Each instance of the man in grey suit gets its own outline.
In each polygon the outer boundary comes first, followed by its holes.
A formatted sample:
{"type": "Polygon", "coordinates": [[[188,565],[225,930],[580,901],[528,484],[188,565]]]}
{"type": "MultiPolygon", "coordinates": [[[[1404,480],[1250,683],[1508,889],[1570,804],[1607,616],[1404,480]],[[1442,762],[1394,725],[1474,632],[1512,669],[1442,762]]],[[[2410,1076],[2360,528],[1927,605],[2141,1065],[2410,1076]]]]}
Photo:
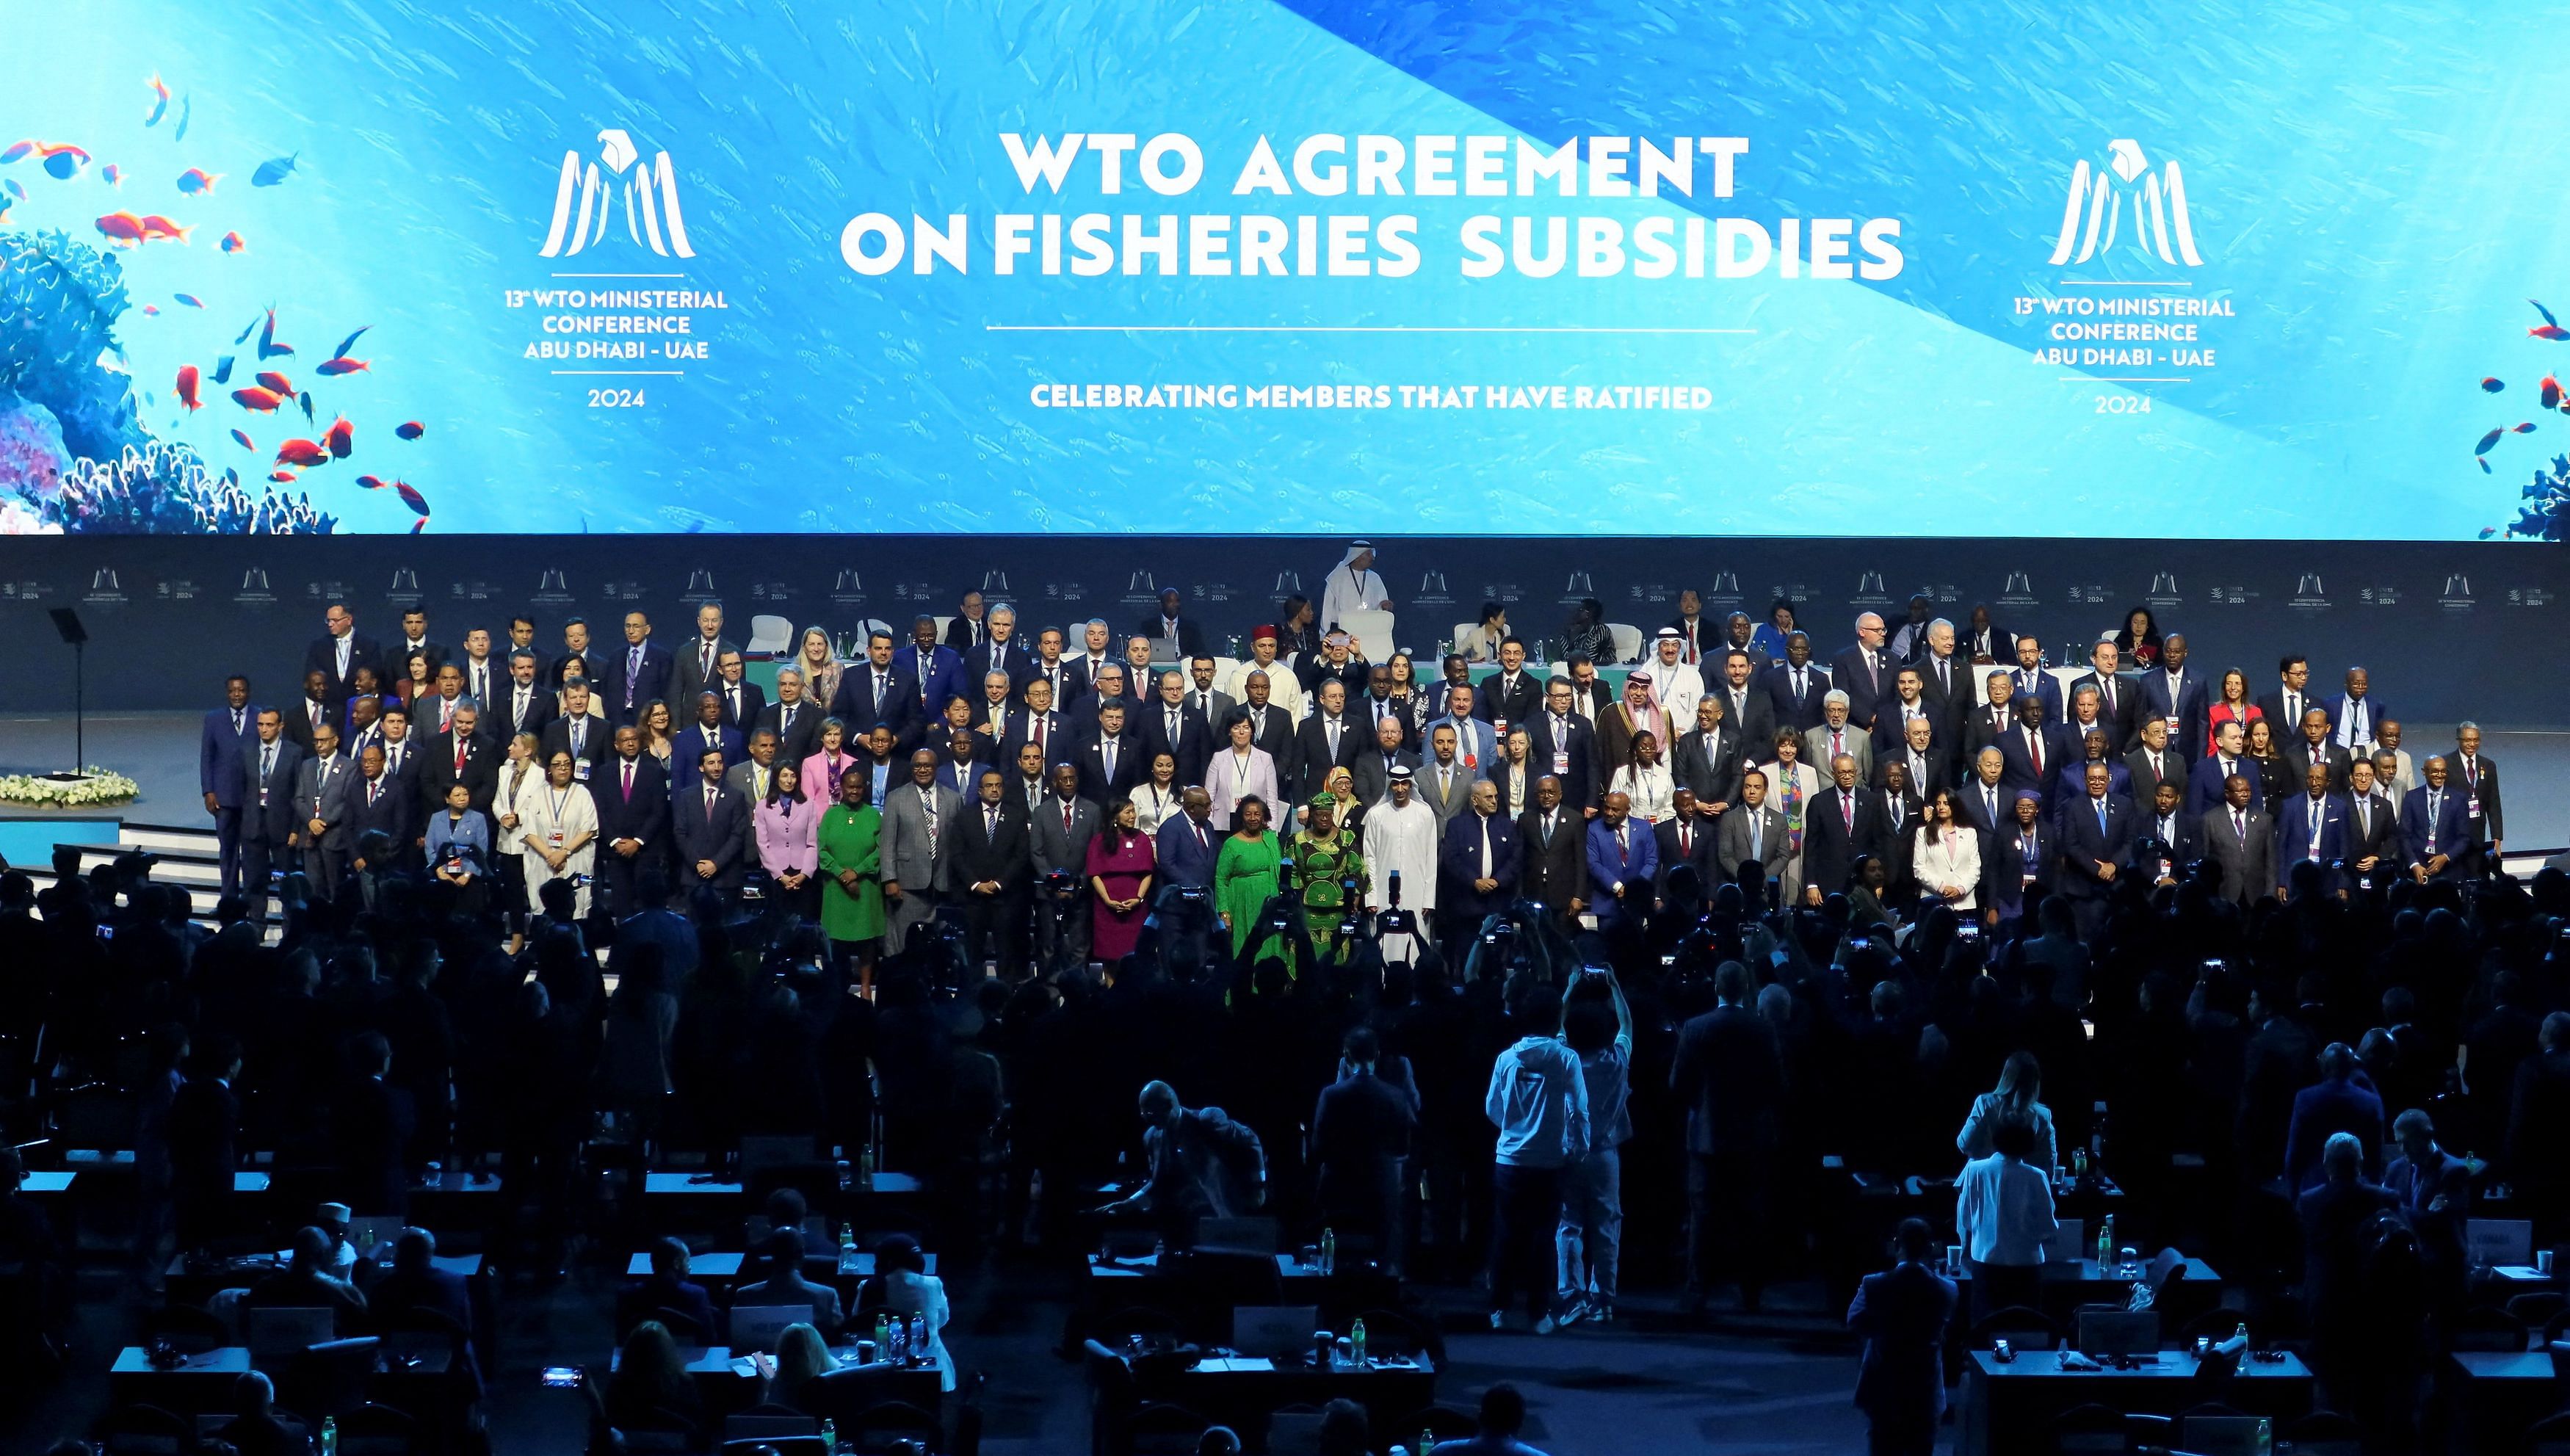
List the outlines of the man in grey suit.
{"type": "Polygon", "coordinates": [[[693,703],[697,695],[717,685],[721,655],[740,651],[738,645],[722,636],[724,614],[720,603],[706,602],[696,612],[697,636],[673,650],[674,662],[675,703],[693,703]]]}
{"type": "Polygon", "coordinates": [[[1766,801],[1767,783],[1764,772],[1752,767],[1742,774],[1739,803],[1716,822],[1716,852],[1726,876],[1735,875],[1740,864],[1750,861],[1759,862],[1769,887],[1767,905],[1777,905],[1778,884],[1791,864],[1789,832],[1783,813],[1766,801]]]}
{"type": "Polygon", "coordinates": [[[1230,695],[1215,690],[1217,663],[1211,656],[1198,654],[1189,662],[1190,682],[1183,701],[1188,713],[1201,719],[1204,725],[1208,741],[1217,744],[1228,743],[1227,724],[1239,703],[1230,695]]]}
{"type": "Polygon", "coordinates": [[[1374,742],[1356,753],[1350,767],[1353,788],[1360,808],[1369,807],[1383,800],[1389,792],[1391,769],[1398,766],[1419,767],[1418,755],[1402,746],[1403,730],[1398,718],[1388,717],[1375,723],[1374,742]]]}
{"type": "MultiPolygon", "coordinates": [[[[743,822],[745,866],[759,863],[754,818],[773,784],[774,772],[778,757],[778,740],[772,729],[760,728],[749,734],[746,747],[748,756],[727,770],[724,779],[727,788],[739,795],[748,810],[743,822]]],[[[808,799],[814,796],[808,790],[804,795],[808,799]]]]}
{"type": "Polygon", "coordinates": [[[1091,931],[1085,903],[1085,859],[1088,845],[1100,829],[1099,807],[1094,801],[1078,796],[1078,771],[1067,762],[1053,768],[1053,787],[1033,811],[1032,832],[1037,892],[1037,924],[1040,964],[1050,969],[1059,946],[1068,949],[1073,962],[1085,962],[1091,931]]]}
{"type": "Polygon", "coordinates": [[[1415,787],[1421,800],[1427,803],[1435,813],[1441,828],[1457,814],[1469,808],[1471,786],[1479,776],[1461,762],[1455,728],[1440,721],[1430,732],[1431,758],[1416,770],[1415,787]]]}
{"type": "Polygon", "coordinates": [[[2218,867],[2221,877],[2220,892],[2224,898],[2246,905],[2269,893],[2277,881],[2274,845],[2264,806],[2253,803],[2253,791],[2246,777],[2235,772],[2224,781],[2224,805],[2207,810],[2202,817],[2200,832],[2207,858],[2218,867]]]}
{"type": "Polygon", "coordinates": [[[1850,699],[1844,690],[1834,688],[1823,696],[1823,725],[1803,731],[1803,761],[1826,766],[1837,756],[1846,755],[1856,759],[1858,782],[1871,782],[1874,778],[1874,735],[1849,725],[1850,699]]]}
{"type": "Polygon", "coordinates": [[[282,735],[279,710],[261,707],[254,718],[256,740],[242,744],[243,788],[240,843],[242,847],[241,887],[248,897],[253,921],[264,921],[271,868],[281,872],[294,867],[293,851],[300,847],[302,823],[295,818],[294,788],[304,749],[282,735]]]}
{"type": "Polygon", "coordinates": [[[820,728],[827,716],[825,708],[805,700],[803,676],[795,667],[784,667],[777,672],[777,701],[762,710],[755,726],[775,732],[779,756],[798,765],[818,749],[820,728]]]}
{"type": "Polygon", "coordinates": [[[294,778],[293,815],[303,839],[303,862],[312,895],[317,899],[330,900],[349,865],[352,847],[349,788],[358,775],[347,759],[339,753],[336,728],[325,722],[314,730],[313,753],[297,765],[294,778]]]}
{"type": "Polygon", "coordinates": [[[907,945],[911,928],[932,918],[943,896],[951,889],[952,835],[964,801],[956,791],[937,781],[938,754],[925,746],[911,753],[909,783],[887,787],[882,817],[881,864],[888,909],[887,932],[893,954],[907,945]]]}

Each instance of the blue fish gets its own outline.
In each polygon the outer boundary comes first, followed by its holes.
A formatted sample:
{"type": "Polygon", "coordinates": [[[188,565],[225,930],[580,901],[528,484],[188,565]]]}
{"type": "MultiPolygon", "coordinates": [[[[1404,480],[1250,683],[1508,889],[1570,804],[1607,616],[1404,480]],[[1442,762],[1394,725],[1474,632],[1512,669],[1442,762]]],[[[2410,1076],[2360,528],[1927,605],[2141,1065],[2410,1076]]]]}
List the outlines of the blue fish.
{"type": "Polygon", "coordinates": [[[252,183],[254,187],[266,188],[279,185],[296,170],[298,154],[270,160],[261,164],[253,174],[252,183]]]}
{"type": "Polygon", "coordinates": [[[186,138],[192,113],[192,97],[182,97],[182,114],[174,135],[174,141],[183,142],[186,138]]]}
{"type": "Polygon", "coordinates": [[[48,174],[58,180],[69,180],[76,176],[81,166],[81,157],[74,151],[66,150],[57,152],[45,159],[44,168],[48,174]]]}
{"type": "Polygon", "coordinates": [[[22,187],[14,179],[10,179],[0,183],[0,188],[4,188],[9,195],[21,201],[25,201],[26,195],[22,187]]]}
{"type": "Polygon", "coordinates": [[[255,316],[235,338],[234,342],[236,346],[246,341],[250,334],[258,328],[262,320],[262,316],[255,316]]]}
{"type": "Polygon", "coordinates": [[[234,361],[234,356],[226,356],[220,357],[212,381],[216,384],[227,384],[234,361]]]}

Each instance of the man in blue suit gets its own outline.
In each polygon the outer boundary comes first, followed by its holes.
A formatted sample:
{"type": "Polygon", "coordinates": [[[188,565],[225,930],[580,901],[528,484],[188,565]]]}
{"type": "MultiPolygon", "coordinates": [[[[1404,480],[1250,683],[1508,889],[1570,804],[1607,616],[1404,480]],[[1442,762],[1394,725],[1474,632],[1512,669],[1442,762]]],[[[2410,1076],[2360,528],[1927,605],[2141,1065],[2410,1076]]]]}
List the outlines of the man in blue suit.
{"type": "Polygon", "coordinates": [[[2143,674],[2138,685],[2142,717],[2174,721],[2167,743],[2191,761],[2204,756],[2209,690],[2201,675],[2187,669],[2188,649],[2184,634],[2171,634],[2163,642],[2159,664],[2143,674]]]}
{"type": "MultiPolygon", "coordinates": [[[[1809,637],[1799,632],[1787,636],[1785,658],[1766,669],[1764,687],[1774,725],[1804,730],[1821,726],[1825,722],[1824,699],[1836,683],[1831,671],[1812,665],[1809,637]]],[[[1856,721],[1856,695],[1851,693],[1850,721],[1859,728],[1870,730],[1874,702],[1870,698],[1864,703],[1869,717],[1863,722],[1856,721]]],[[[1879,672],[1889,698],[1890,670],[1886,666],[1879,672]]],[[[1852,660],[1858,649],[1852,649],[1842,660],[1852,660]]],[[[1880,628],[1876,628],[1876,642],[1880,647],[1880,628]]]]}
{"type": "Polygon", "coordinates": [[[1462,946],[1488,915],[1502,910],[1514,894],[1517,881],[1515,825],[1499,811],[1498,784],[1485,779],[1472,784],[1469,809],[1447,821],[1440,859],[1442,885],[1438,897],[1439,913],[1449,923],[1439,932],[1443,944],[1462,946]]]}
{"type": "Polygon", "coordinates": [[[2066,719],[2065,701],[2059,684],[2043,666],[2040,641],[2028,636],[2016,638],[2015,649],[2017,666],[2013,673],[2015,694],[2035,697],[2042,706],[2046,722],[2059,723],[2066,719]]]}
{"type": "Polygon", "coordinates": [[[255,738],[254,721],[248,707],[249,679],[235,674],[225,680],[225,707],[206,714],[201,734],[200,767],[201,790],[207,810],[214,818],[218,843],[220,887],[225,894],[240,888],[240,810],[244,780],[241,757],[244,746],[255,738]]]}
{"type": "MultiPolygon", "coordinates": [[[[866,661],[844,669],[827,713],[845,726],[847,742],[853,743],[878,726],[891,728],[897,746],[907,744],[914,727],[935,717],[924,718],[918,678],[898,661],[890,631],[878,629],[869,636],[866,661]]],[[[949,649],[933,648],[933,652],[953,653],[949,649]]]]}
{"type": "Polygon", "coordinates": [[[252,922],[264,920],[270,869],[297,869],[290,852],[300,846],[300,825],[295,815],[294,790],[304,750],[283,736],[280,715],[274,708],[259,708],[254,721],[255,739],[243,746],[240,836],[242,892],[248,897],[252,922]]]}
{"type": "MultiPolygon", "coordinates": [[[[920,716],[932,721],[942,717],[947,702],[967,696],[962,656],[954,649],[939,645],[934,617],[923,615],[913,619],[911,645],[889,655],[889,665],[905,673],[918,690],[920,716]]],[[[843,694],[848,675],[842,676],[843,694]]]]}
{"type": "Polygon", "coordinates": [[[2094,760],[2086,763],[2084,796],[2063,803],[2056,830],[2062,869],[2058,891],[2071,902],[2082,942],[2092,943],[2103,924],[2113,879],[2129,863],[2134,834],[2134,811],[2128,799],[2110,793],[2110,764],[2094,760]]]}
{"type": "Polygon", "coordinates": [[[2237,721],[2223,723],[2215,731],[2216,752],[2197,761],[2191,773],[2187,802],[2188,812],[2201,815],[2225,802],[2225,781],[2235,775],[2248,779],[2252,800],[2261,800],[2264,791],[2258,762],[2242,756],[2241,747],[2245,731],[2237,721]]]}
{"type": "Polygon", "coordinates": [[[2002,789],[2034,789],[2047,807],[2056,803],[2061,787],[2061,775],[2067,765],[2081,758],[2082,746],[2070,738],[2062,725],[2052,721],[2042,700],[2021,692],[2014,701],[2018,725],[1996,740],[2003,760],[2002,789]]]}
{"type": "Polygon", "coordinates": [[[1427,721],[1422,729],[1422,741],[1433,742],[1435,729],[1441,726],[1455,728],[1458,744],[1457,761],[1477,774],[1487,774],[1499,756],[1497,736],[1494,725],[1475,716],[1477,694],[1470,685],[1455,685],[1446,690],[1447,715],[1427,721]]]}
{"type": "Polygon", "coordinates": [[[1189,787],[1181,797],[1181,812],[1164,819],[1156,834],[1156,881],[1162,884],[1211,888],[1223,831],[1209,824],[1211,796],[1203,787],[1189,787]]]}
{"type": "Polygon", "coordinates": [[[2315,761],[2306,768],[2307,792],[2288,797],[2281,806],[2277,821],[2275,858],[2279,897],[2286,898],[2295,866],[2308,860],[2319,863],[2328,892],[2343,896],[2347,885],[2331,866],[2348,856],[2351,804],[2331,792],[2331,771],[2326,761],[2315,761]]]}
{"type": "Polygon", "coordinates": [[[1530,758],[1538,775],[1548,774],[1559,779],[1565,804],[1592,817],[1595,811],[1592,785],[1596,782],[1594,731],[1587,720],[1573,711],[1573,695],[1567,679],[1556,678],[1547,683],[1545,707],[1528,725],[1530,758]]]}
{"type": "Polygon", "coordinates": [[[1928,1456],[1933,1449],[1944,1405],[1942,1354],[1944,1333],[1957,1305],[1957,1285],[1932,1267],[1933,1234],[1925,1219],[1906,1218],[1895,1232],[1896,1265],[1890,1270],[1865,1276],[1847,1314],[1848,1327],[1865,1340],[1855,1404],[1869,1416],[1869,1449],[1873,1456],[1928,1456]]]}
{"type": "Polygon", "coordinates": [[[620,726],[636,722],[643,705],[655,700],[665,700],[673,681],[673,660],[668,650],[651,640],[647,615],[635,610],[624,617],[624,648],[596,651],[590,656],[594,674],[610,685],[605,706],[610,725],[620,726]]]}
{"type": "Polygon", "coordinates": [[[1638,932],[1646,916],[1652,911],[1657,867],[1657,841],[1649,824],[1635,824],[1629,820],[1629,798],[1619,791],[1605,794],[1599,817],[1589,823],[1586,846],[1591,896],[1600,931],[1612,939],[1638,932]]]}
{"type": "Polygon", "coordinates": [[[2442,755],[2429,757],[2420,770],[2426,781],[2405,796],[2399,818],[2411,874],[2419,882],[2460,876],[2463,856],[2471,841],[2464,794],[2448,790],[2448,762],[2442,755]]]}
{"type": "Polygon", "coordinates": [[[727,768],[746,757],[745,739],[739,730],[723,722],[720,699],[709,690],[699,694],[693,706],[695,719],[693,725],[679,733],[673,755],[674,761],[680,764],[694,763],[704,752],[721,752],[727,768]]]}

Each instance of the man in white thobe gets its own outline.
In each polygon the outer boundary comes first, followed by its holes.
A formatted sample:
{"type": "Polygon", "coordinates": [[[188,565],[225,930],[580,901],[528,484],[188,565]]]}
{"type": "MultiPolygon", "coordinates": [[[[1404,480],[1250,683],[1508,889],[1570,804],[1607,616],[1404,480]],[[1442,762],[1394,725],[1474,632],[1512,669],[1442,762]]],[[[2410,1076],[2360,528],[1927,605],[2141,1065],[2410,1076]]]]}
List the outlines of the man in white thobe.
{"type": "MultiPolygon", "coordinates": [[[[1368,610],[1392,611],[1392,606],[1382,578],[1372,570],[1376,554],[1368,541],[1354,542],[1340,565],[1331,571],[1320,606],[1319,622],[1324,631],[1338,630],[1353,612],[1368,610]]],[[[1388,660],[1392,650],[1391,644],[1368,645],[1377,660],[1388,660]]]]}
{"type": "Polygon", "coordinates": [[[1415,797],[1414,768],[1404,763],[1390,770],[1388,797],[1366,810],[1362,845],[1369,874],[1366,906],[1377,912],[1390,907],[1393,875],[1400,876],[1400,908],[1412,917],[1413,931],[1408,935],[1385,935],[1381,941],[1386,962],[1412,959],[1417,949],[1409,936],[1427,941],[1437,899],[1438,854],[1443,824],[1433,809],[1415,797]]]}
{"type": "MultiPolygon", "coordinates": [[[[1664,627],[1659,631],[1655,644],[1656,662],[1651,672],[1653,700],[1662,708],[1667,724],[1694,723],[1696,703],[1702,698],[1704,681],[1699,672],[1689,670],[1681,661],[1686,641],[1675,627],[1664,627]]],[[[1673,745],[1663,740],[1661,745],[1664,761],[1673,751],[1673,745]]]]}

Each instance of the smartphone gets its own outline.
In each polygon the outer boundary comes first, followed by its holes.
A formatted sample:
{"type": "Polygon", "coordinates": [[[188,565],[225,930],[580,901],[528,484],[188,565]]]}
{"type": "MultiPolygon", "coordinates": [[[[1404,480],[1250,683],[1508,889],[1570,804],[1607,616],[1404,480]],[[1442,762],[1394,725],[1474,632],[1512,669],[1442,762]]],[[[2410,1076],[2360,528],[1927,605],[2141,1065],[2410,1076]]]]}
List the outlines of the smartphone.
{"type": "Polygon", "coordinates": [[[115,933],[115,927],[107,924],[101,924],[95,927],[97,937],[102,940],[113,940],[115,933]]]}
{"type": "Polygon", "coordinates": [[[583,1383],[583,1372],[580,1367],[566,1366],[547,1366],[541,1372],[542,1386],[549,1389],[579,1389],[583,1383]]]}

